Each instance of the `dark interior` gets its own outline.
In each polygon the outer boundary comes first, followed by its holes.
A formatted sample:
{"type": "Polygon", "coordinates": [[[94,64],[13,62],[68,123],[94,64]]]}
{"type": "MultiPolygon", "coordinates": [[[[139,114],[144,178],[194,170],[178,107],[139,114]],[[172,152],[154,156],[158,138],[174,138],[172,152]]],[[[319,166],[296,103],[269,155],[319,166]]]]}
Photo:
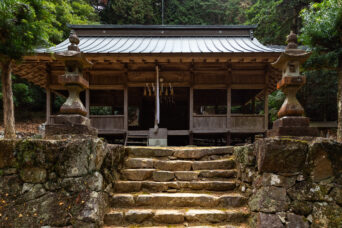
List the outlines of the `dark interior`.
{"type": "MultiPolygon", "coordinates": [[[[168,96],[162,95],[160,98],[160,119],[159,128],[166,128],[169,130],[185,130],[189,129],[189,88],[174,88],[174,94],[172,97],[169,93],[168,96]]],[[[128,114],[129,130],[147,130],[154,127],[155,111],[155,97],[153,94],[145,93],[144,88],[138,87],[128,88],[128,114]]]]}

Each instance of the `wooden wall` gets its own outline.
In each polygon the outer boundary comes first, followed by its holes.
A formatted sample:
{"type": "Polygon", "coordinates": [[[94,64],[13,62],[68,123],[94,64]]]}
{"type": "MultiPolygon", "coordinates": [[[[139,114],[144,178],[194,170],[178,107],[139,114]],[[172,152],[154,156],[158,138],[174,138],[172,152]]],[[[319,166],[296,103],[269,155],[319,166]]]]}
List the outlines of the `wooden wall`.
{"type": "MultiPolygon", "coordinates": [[[[163,77],[165,82],[171,82],[175,86],[184,87],[209,85],[207,87],[226,87],[233,84],[245,86],[257,86],[262,87],[266,82],[266,77],[269,67],[269,63],[236,63],[232,64],[220,63],[171,63],[167,64],[160,64],[160,77],[163,77]]],[[[155,82],[155,64],[151,63],[140,64],[136,63],[135,64],[109,63],[96,63],[92,69],[84,73],[84,77],[88,79],[91,88],[119,88],[124,86],[135,87],[143,86],[147,83],[155,82]]],[[[51,89],[59,87],[57,80],[58,75],[64,74],[64,67],[55,63],[51,66],[50,80],[49,79],[51,89]]]]}

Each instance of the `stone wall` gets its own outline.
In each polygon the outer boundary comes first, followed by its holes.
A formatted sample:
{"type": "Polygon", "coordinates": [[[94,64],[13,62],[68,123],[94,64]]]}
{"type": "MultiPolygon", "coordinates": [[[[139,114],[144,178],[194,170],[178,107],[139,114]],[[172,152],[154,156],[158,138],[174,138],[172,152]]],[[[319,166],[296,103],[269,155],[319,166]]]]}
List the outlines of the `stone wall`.
{"type": "Polygon", "coordinates": [[[298,138],[268,138],[258,141],[253,145],[244,146],[235,148],[235,153],[238,165],[238,177],[240,181],[240,190],[244,192],[249,198],[249,205],[252,215],[250,222],[251,227],[274,228],[278,228],[287,227],[292,228],[321,227],[342,228],[342,145],[330,140],[319,138],[300,139],[298,138]]]}
{"type": "Polygon", "coordinates": [[[111,189],[111,184],[115,179],[115,171],[124,156],[124,150],[121,146],[108,145],[100,139],[88,137],[89,138],[49,140],[36,140],[32,139],[14,140],[0,140],[0,227],[39,227],[43,226],[60,227],[66,226],[81,227],[99,227],[102,223],[107,201],[108,193],[111,189]]]}

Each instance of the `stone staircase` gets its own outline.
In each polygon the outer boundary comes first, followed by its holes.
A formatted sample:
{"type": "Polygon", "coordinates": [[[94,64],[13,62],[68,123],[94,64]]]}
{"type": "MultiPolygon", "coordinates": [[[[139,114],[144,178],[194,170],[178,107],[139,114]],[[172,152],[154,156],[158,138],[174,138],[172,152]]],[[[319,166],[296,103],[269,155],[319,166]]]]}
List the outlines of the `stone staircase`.
{"type": "Polygon", "coordinates": [[[176,148],[127,147],[128,155],[120,175],[120,179],[116,183],[110,199],[110,208],[104,219],[105,227],[195,227],[224,227],[228,228],[239,227],[248,227],[247,222],[249,215],[249,211],[246,205],[246,198],[236,191],[235,179],[236,175],[235,164],[232,147],[196,148],[180,147],[176,148]]]}

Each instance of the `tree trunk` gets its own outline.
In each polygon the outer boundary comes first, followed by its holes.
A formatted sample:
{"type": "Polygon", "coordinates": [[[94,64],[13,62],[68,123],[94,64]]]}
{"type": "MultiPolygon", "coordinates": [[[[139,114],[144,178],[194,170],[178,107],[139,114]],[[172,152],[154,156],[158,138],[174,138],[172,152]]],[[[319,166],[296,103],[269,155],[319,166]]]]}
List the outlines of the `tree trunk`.
{"type": "Polygon", "coordinates": [[[340,60],[339,61],[339,65],[337,69],[338,77],[338,95],[337,99],[338,107],[338,123],[337,136],[337,140],[338,142],[342,142],[342,59],[340,60]]]}
{"type": "Polygon", "coordinates": [[[11,68],[12,62],[13,61],[9,60],[1,63],[2,70],[1,74],[2,82],[3,106],[4,122],[4,134],[5,138],[11,139],[16,137],[15,130],[14,108],[13,99],[12,85],[11,74],[11,68]]]}

